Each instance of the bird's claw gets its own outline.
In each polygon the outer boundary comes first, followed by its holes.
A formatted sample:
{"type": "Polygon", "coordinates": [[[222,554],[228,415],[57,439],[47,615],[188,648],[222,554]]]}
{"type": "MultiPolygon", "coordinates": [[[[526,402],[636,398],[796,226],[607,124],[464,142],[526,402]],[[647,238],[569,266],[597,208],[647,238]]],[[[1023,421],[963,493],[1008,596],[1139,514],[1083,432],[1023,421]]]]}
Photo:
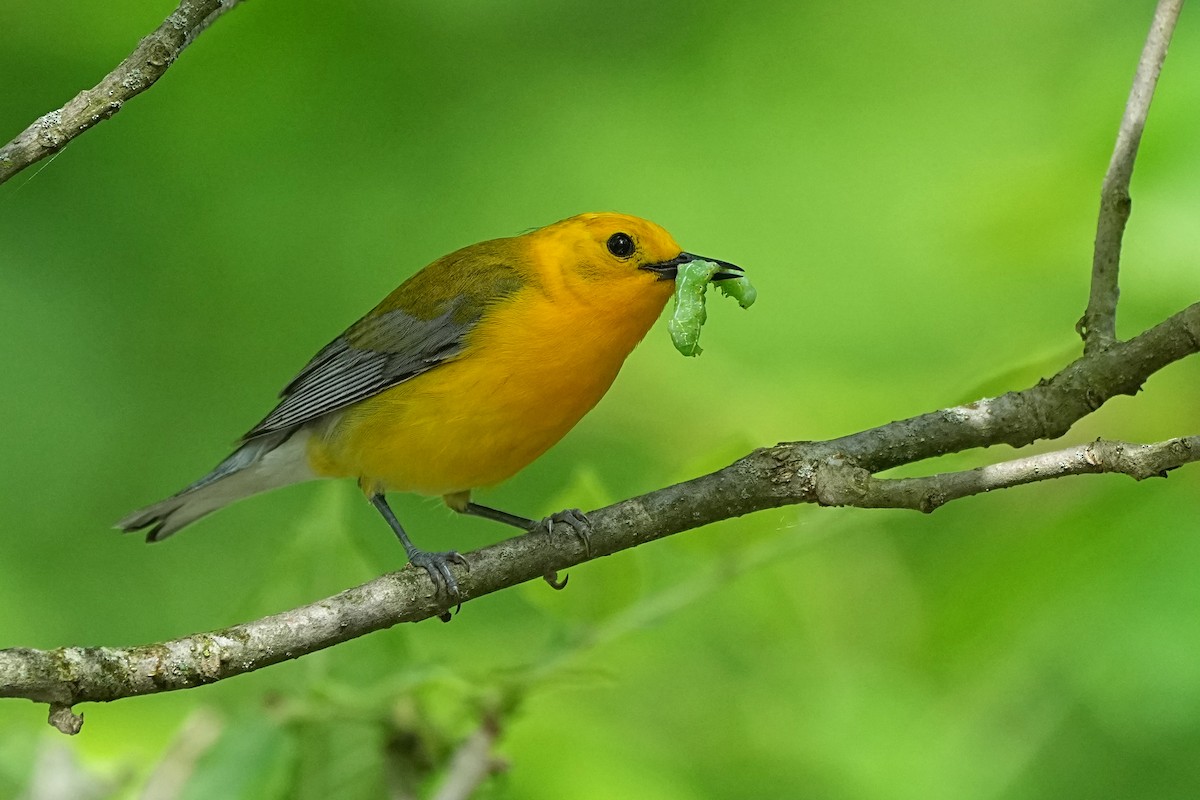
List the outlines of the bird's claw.
{"type": "Polygon", "coordinates": [[[561,523],[570,527],[574,535],[581,540],[585,548],[585,555],[590,558],[591,554],[591,522],[581,510],[576,508],[563,510],[550,515],[540,521],[535,523],[531,530],[540,530],[552,535],[555,524],[561,523]]]}
{"type": "Polygon", "coordinates": [[[419,550],[410,554],[409,559],[412,565],[423,569],[428,573],[438,594],[444,593],[450,600],[457,601],[461,598],[458,585],[450,569],[450,564],[456,564],[462,566],[469,572],[470,566],[466,559],[457,551],[437,552],[429,552],[419,550]]]}
{"type": "Polygon", "coordinates": [[[548,585],[556,591],[564,589],[567,585],[569,580],[569,575],[565,575],[560,582],[557,571],[552,571],[543,575],[543,580],[547,582],[548,585]]]}

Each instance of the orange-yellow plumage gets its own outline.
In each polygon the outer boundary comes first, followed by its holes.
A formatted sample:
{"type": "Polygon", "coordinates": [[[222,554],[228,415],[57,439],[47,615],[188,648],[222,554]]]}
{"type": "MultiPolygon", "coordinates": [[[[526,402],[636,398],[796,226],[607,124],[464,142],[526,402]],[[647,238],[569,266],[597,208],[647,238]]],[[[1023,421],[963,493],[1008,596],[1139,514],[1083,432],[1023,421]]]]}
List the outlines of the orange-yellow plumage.
{"type": "Polygon", "coordinates": [[[394,490],[433,495],[449,495],[497,483],[515,474],[565,435],[610,387],[626,357],[658,318],[674,283],[616,260],[604,248],[605,239],[619,228],[637,237],[649,263],[668,260],[681,250],[659,226],[629,217],[608,214],[576,217],[506,241],[511,262],[520,266],[524,285],[512,295],[492,306],[468,336],[462,356],[357,404],[331,423],[323,435],[309,440],[309,457],[314,470],[322,476],[359,478],[367,491],[394,490]]]}

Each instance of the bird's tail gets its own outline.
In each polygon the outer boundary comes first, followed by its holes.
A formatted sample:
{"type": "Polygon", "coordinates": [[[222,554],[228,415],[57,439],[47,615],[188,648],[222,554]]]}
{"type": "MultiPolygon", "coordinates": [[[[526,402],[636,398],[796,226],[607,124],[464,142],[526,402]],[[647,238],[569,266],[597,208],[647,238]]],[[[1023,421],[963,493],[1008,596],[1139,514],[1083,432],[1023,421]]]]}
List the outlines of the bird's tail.
{"type": "Polygon", "coordinates": [[[131,513],[117,522],[115,527],[126,532],[147,529],[146,542],[159,541],[208,514],[245,497],[317,477],[308,465],[306,447],[308,431],[292,429],[257,437],[246,442],[204,477],[168,498],[131,513]]]}

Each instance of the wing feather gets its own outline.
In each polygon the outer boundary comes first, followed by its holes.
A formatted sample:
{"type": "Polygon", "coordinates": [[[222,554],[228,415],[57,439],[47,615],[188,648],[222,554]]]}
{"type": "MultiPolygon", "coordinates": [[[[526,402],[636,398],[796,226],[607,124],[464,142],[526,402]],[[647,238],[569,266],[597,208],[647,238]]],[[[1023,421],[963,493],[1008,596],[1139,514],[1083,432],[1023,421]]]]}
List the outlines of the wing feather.
{"type": "Polygon", "coordinates": [[[286,387],[276,408],[243,437],[243,441],[286,429],[294,428],[328,413],[338,410],[426,372],[461,353],[465,336],[478,321],[479,315],[464,319],[456,302],[438,317],[421,319],[398,309],[367,317],[322,349],[286,387]]]}

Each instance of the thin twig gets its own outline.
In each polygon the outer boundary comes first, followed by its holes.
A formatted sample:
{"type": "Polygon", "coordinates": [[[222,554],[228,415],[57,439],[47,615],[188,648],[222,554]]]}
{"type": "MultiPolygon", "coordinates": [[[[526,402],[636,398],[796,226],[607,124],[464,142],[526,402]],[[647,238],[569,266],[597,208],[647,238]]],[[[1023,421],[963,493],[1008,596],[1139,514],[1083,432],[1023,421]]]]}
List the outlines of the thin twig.
{"type": "MultiPolygon", "coordinates": [[[[795,503],[850,502],[832,489],[830,466],[864,475],[948,453],[1005,443],[1016,446],[1060,435],[1115,395],[1135,393],[1148,376],[1174,361],[1200,350],[1200,304],[1195,304],[1131,340],[1078,359],[1056,375],[1025,390],[915,417],[833,440],[784,444],[758,450],[717,472],[591,512],[590,554],[565,524],[553,532],[522,535],[469,554],[471,571],[456,574],[464,602],[593,559],[719,520],[795,503]]],[[[81,721],[69,711],[72,705],[200,686],[298,657],[401,622],[415,622],[443,614],[449,606],[424,571],[406,568],[315,603],[225,629],[135,648],[68,647],[47,651],[20,648],[0,650],[0,697],[19,697],[50,704],[64,732],[73,732],[81,721]]],[[[1142,456],[1129,445],[1112,444],[1141,459],[1132,461],[1091,444],[1076,455],[1086,460],[1089,446],[1098,464],[1076,464],[1079,472],[1105,467],[1139,476],[1183,464],[1200,450],[1188,439],[1155,445],[1142,456]]],[[[1021,482],[1042,456],[1013,464],[982,481],[953,473],[939,490],[936,476],[923,484],[882,481],[892,493],[916,492],[923,497],[940,490],[947,498],[1021,482]]]]}
{"type": "Polygon", "coordinates": [[[137,800],[176,800],[183,795],[189,779],[194,775],[199,761],[219,739],[224,726],[215,713],[207,708],[202,708],[189,716],[144,784],[137,800]]]}
{"type": "Polygon", "coordinates": [[[63,106],[42,116],[0,149],[0,185],[35,162],[61,151],[71,140],[118,112],[126,101],[149,88],[161,77],[196,36],[242,0],[182,0],[179,5],[156,30],[141,40],[133,52],[93,88],[81,92],[63,106]]]}
{"type": "Polygon", "coordinates": [[[1190,436],[1149,444],[1099,440],[1083,445],[963,471],[914,478],[880,479],[860,468],[828,463],[817,464],[817,491],[822,505],[909,509],[929,513],[951,501],[965,497],[1071,475],[1107,473],[1120,473],[1141,480],[1151,477],[1166,477],[1170,470],[1200,459],[1200,436],[1190,436]]]}
{"type": "Polygon", "coordinates": [[[432,796],[432,800],[468,800],[488,777],[504,769],[506,765],[492,752],[500,732],[499,723],[490,716],[459,748],[452,758],[442,783],[432,796]]]}
{"type": "Polygon", "coordinates": [[[1159,0],[1139,62],[1120,127],[1114,151],[1102,185],[1100,208],[1095,241],[1089,302],[1084,315],[1077,324],[1077,330],[1084,339],[1086,352],[1102,349],[1116,340],[1116,313],[1119,294],[1119,266],[1123,234],[1131,211],[1129,186],[1140,141],[1157,82],[1184,0],[1159,0]]]}

